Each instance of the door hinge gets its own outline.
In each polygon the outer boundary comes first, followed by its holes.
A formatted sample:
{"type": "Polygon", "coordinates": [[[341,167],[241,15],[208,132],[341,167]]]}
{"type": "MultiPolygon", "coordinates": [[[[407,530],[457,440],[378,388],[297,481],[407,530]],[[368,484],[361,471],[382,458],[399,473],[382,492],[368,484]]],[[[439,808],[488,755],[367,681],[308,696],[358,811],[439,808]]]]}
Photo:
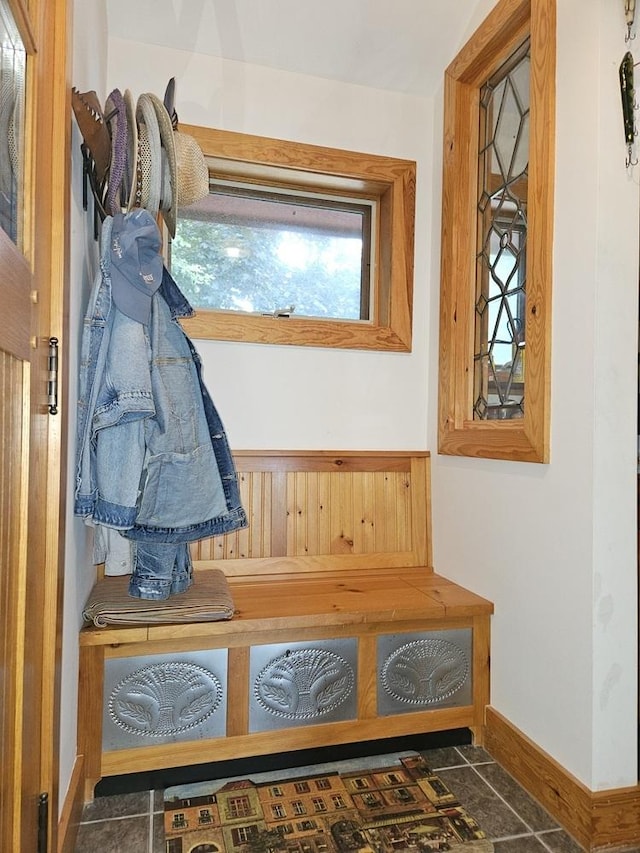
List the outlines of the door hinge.
{"type": "Polygon", "coordinates": [[[48,792],[42,792],[38,798],[38,826],[37,853],[47,853],[48,847],[48,825],[49,797],[48,792]]]}
{"type": "Polygon", "coordinates": [[[49,340],[48,364],[47,401],[50,415],[56,415],[58,412],[58,339],[52,336],[49,340]]]}

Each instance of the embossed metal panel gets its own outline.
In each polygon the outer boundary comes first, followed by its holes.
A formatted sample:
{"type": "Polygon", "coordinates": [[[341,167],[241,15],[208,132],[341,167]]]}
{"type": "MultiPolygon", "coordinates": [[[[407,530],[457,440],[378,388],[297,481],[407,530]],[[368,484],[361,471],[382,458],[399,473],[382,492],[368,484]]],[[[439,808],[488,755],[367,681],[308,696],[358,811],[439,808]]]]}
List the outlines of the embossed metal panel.
{"type": "Polygon", "coordinates": [[[226,732],[227,649],[110,659],[105,662],[103,729],[103,751],[224,736],[226,732]]]}
{"type": "Polygon", "coordinates": [[[379,637],[377,653],[378,671],[378,715],[382,716],[443,707],[457,707],[472,704],[472,632],[470,628],[450,630],[387,635],[379,637]]]}
{"type": "Polygon", "coordinates": [[[251,685],[249,731],[253,732],[355,719],[357,715],[357,641],[350,639],[299,642],[288,644],[272,644],[252,647],[250,653],[250,680],[251,685]]]}

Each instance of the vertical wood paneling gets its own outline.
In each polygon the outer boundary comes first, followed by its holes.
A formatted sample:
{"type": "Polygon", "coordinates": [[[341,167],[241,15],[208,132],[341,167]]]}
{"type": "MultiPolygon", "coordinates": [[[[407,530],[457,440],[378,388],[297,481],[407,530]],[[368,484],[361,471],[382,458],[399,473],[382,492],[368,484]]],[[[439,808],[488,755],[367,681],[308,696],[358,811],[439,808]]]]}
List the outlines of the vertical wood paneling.
{"type": "Polygon", "coordinates": [[[306,495],[307,514],[306,535],[304,549],[301,553],[305,555],[309,554],[314,555],[319,553],[319,527],[320,523],[319,490],[318,472],[307,472],[306,477],[307,488],[306,495]]]}
{"type": "Polygon", "coordinates": [[[0,819],[5,831],[17,830],[13,812],[22,766],[22,755],[16,747],[20,740],[24,701],[21,681],[25,642],[25,581],[27,530],[28,438],[28,365],[7,352],[0,351],[0,438],[1,442],[0,471],[3,487],[0,493],[0,540],[2,544],[0,568],[0,674],[0,767],[10,771],[0,773],[0,819]]]}
{"type": "MultiPolygon", "coordinates": [[[[323,454],[301,454],[300,467],[278,470],[276,458],[268,453],[268,470],[242,470],[239,474],[240,495],[249,519],[248,528],[223,536],[200,541],[191,546],[194,560],[231,560],[256,558],[407,553],[414,552],[420,555],[412,564],[430,565],[430,520],[428,457],[408,455],[410,462],[405,466],[382,470],[375,456],[359,455],[357,463],[345,468],[328,466],[323,454]]],[[[264,465],[256,454],[256,468],[264,465]]]]}
{"type": "Polygon", "coordinates": [[[392,492],[390,495],[389,486],[389,475],[383,474],[376,474],[376,517],[374,530],[376,534],[375,541],[375,551],[387,552],[394,549],[389,543],[393,541],[392,529],[395,525],[396,521],[395,516],[395,503],[392,492]]]}
{"type": "Polygon", "coordinates": [[[211,537],[194,543],[191,548],[193,560],[227,560],[257,557],[268,557],[272,555],[272,488],[273,478],[279,476],[268,472],[243,472],[238,475],[238,479],[241,501],[247,515],[249,523],[247,527],[222,536],[211,537]]]}
{"type": "Polygon", "coordinates": [[[287,531],[288,527],[287,504],[287,473],[276,470],[271,476],[271,514],[269,520],[269,526],[271,538],[271,547],[270,554],[275,557],[287,555],[287,531]]]}
{"type": "Polygon", "coordinates": [[[353,552],[358,554],[366,552],[364,541],[364,537],[366,525],[365,516],[368,497],[365,488],[365,474],[360,473],[354,476],[354,484],[352,510],[353,516],[353,552]]]}
{"type": "Polygon", "coordinates": [[[410,550],[412,546],[412,527],[410,507],[411,490],[410,485],[410,477],[406,474],[397,474],[397,491],[396,514],[397,529],[396,532],[396,546],[397,550],[402,551],[410,550]]]}
{"type": "Polygon", "coordinates": [[[330,510],[331,500],[330,483],[328,475],[318,474],[318,498],[319,502],[318,523],[318,554],[326,554],[330,553],[330,510]]]}
{"type": "Polygon", "coordinates": [[[412,549],[416,554],[419,565],[432,566],[431,521],[430,466],[430,460],[426,458],[413,458],[411,465],[411,488],[407,489],[410,506],[410,514],[412,521],[412,549]]]}
{"type": "Polygon", "coordinates": [[[352,504],[352,481],[353,475],[351,472],[331,473],[331,526],[331,554],[345,554],[352,553],[353,547],[353,519],[351,510],[352,504]]]}
{"type": "Polygon", "coordinates": [[[362,476],[363,484],[363,495],[366,495],[366,502],[364,510],[362,514],[362,553],[372,553],[375,547],[375,491],[374,484],[375,472],[363,472],[362,476]]]}

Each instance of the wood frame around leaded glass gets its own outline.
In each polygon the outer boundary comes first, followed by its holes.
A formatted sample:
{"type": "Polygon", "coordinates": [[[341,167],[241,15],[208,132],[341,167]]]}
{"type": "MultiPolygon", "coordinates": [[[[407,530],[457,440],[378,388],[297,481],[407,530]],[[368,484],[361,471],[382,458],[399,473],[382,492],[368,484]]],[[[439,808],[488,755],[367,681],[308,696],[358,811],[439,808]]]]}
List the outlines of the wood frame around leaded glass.
{"type": "Polygon", "coordinates": [[[501,0],[445,71],[443,170],[438,449],[439,453],[534,462],[549,462],[551,304],[555,122],[555,0],[501,0]],[[508,402],[486,399],[495,406],[491,411],[480,403],[483,387],[489,392],[489,318],[482,318],[483,277],[478,275],[482,228],[478,217],[480,158],[481,92],[510,58],[517,57],[528,39],[530,43],[529,155],[525,186],[522,182],[515,207],[518,221],[502,228],[507,244],[515,240],[522,245],[515,254],[519,259],[513,324],[506,343],[515,349],[505,375],[492,378],[504,380],[508,402]],[[486,338],[484,349],[478,343],[486,338]]]}

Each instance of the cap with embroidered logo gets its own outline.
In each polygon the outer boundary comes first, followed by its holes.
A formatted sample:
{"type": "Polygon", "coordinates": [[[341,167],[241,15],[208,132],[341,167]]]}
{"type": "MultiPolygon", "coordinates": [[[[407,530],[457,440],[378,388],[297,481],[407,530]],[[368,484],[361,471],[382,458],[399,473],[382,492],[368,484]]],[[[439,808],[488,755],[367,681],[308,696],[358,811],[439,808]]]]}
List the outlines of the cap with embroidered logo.
{"type": "Polygon", "coordinates": [[[149,323],[152,297],[160,286],[163,273],[163,259],[160,253],[161,245],[161,236],[156,221],[146,209],[137,208],[125,214],[119,213],[113,217],[111,236],[110,269],[113,301],[118,310],[132,319],[145,325],[149,323]]]}

